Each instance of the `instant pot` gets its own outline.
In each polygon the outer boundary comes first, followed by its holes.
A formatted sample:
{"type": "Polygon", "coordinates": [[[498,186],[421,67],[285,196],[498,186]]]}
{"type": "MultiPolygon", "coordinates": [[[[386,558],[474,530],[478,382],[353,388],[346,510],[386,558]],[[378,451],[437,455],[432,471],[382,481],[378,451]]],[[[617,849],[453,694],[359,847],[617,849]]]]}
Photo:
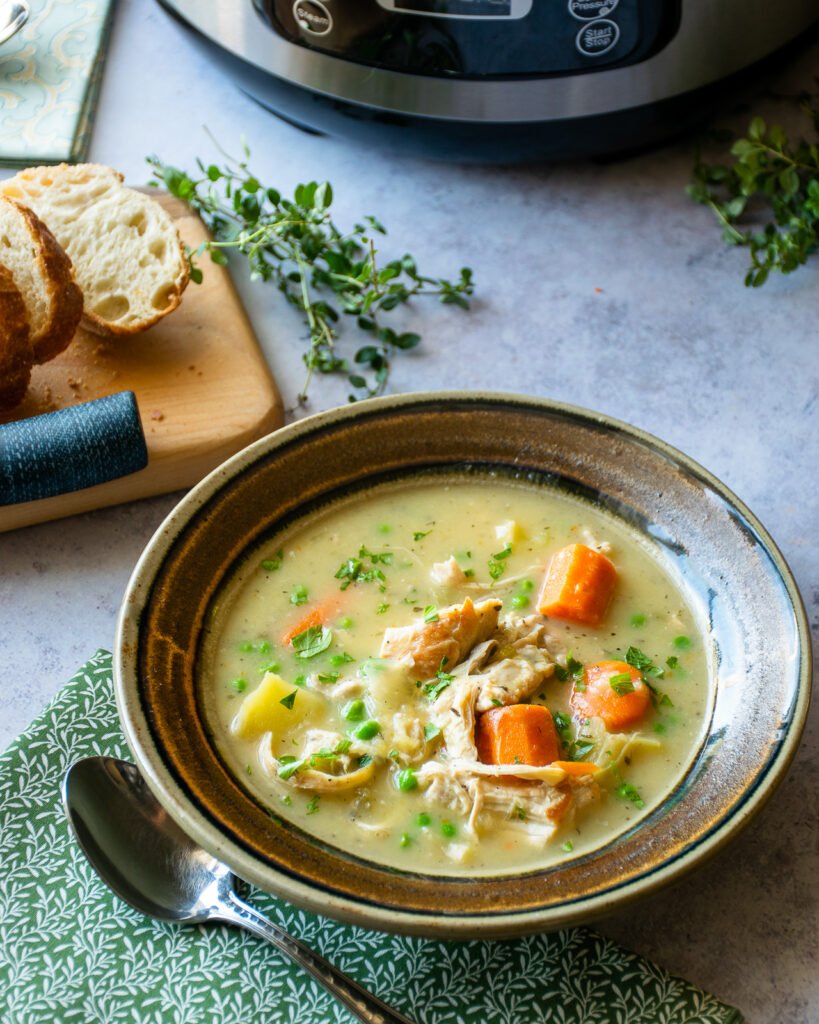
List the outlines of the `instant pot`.
{"type": "Polygon", "coordinates": [[[674,134],[706,113],[717,88],[802,35],[819,17],[819,0],[252,0],[161,0],[164,6],[188,26],[213,58],[224,64],[252,97],[286,120],[314,132],[340,133],[400,152],[424,153],[445,158],[501,161],[597,154],[635,149],[674,134]]]}

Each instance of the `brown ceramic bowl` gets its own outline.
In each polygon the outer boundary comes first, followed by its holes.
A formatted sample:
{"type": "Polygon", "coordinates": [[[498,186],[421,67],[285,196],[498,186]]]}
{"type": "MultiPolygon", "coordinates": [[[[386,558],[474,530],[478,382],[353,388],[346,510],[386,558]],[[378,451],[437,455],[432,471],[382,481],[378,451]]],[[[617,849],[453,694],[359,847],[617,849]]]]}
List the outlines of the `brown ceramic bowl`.
{"type": "Polygon", "coordinates": [[[379,399],[323,413],[278,431],[233,457],[190,492],[162,525],[140,559],[127,590],[118,630],[115,672],[118,708],[131,750],[150,787],[184,830],[246,880],[311,910],[378,929],[447,937],[502,936],[552,928],[595,918],[682,876],[721,847],[747,823],[781,780],[797,746],[807,712],[810,683],[810,641],[801,601],[787,565],[759,522],[720,482],[679,452],[634,428],[580,409],[519,396],[460,392],[379,399]],[[283,524],[342,494],[396,476],[469,465],[550,480],[612,511],[642,533],[706,621],[713,677],[710,718],[703,743],[673,794],[633,828],[592,853],[543,870],[496,877],[436,877],[389,869],[347,854],[270,815],[226,768],[207,729],[197,688],[197,659],[209,605],[245,552],[283,524]]]}

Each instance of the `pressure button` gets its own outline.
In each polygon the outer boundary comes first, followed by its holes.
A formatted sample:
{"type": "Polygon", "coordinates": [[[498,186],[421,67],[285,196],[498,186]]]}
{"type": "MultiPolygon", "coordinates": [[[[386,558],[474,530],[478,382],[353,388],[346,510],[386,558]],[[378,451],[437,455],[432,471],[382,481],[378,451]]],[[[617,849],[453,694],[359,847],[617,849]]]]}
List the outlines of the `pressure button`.
{"type": "Polygon", "coordinates": [[[591,21],[600,18],[604,18],[613,12],[620,0],[569,0],[568,5],[569,13],[578,20],[591,21]]]}
{"type": "Polygon", "coordinates": [[[618,41],[620,34],[619,28],[615,22],[605,19],[600,19],[589,23],[582,28],[576,38],[576,46],[580,53],[589,57],[599,57],[611,51],[618,41]]]}
{"type": "Polygon", "coordinates": [[[322,36],[327,34],[331,31],[333,24],[332,17],[326,7],[318,0],[296,0],[293,7],[293,14],[300,28],[304,31],[315,36],[322,36]]]}

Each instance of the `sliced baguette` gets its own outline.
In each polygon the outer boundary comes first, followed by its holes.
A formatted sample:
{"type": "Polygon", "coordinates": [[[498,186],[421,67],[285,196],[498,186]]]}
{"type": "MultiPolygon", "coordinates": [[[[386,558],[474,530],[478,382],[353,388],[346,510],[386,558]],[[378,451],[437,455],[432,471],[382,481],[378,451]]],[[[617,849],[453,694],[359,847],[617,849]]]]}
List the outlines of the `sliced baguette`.
{"type": "Polygon", "coordinates": [[[17,405],[24,396],[30,380],[32,364],[32,353],[29,341],[29,324],[26,305],[10,270],[0,264],[0,409],[10,409],[17,405]]]}
{"type": "Polygon", "coordinates": [[[10,272],[26,306],[30,333],[30,344],[34,362],[41,363],[51,359],[65,349],[72,339],[82,316],[83,297],[74,280],[71,262],[52,234],[31,209],[11,199],[0,197],[0,263],[10,272]]]}
{"type": "Polygon", "coordinates": [[[133,334],[148,328],[177,307],[188,281],[187,266],[179,236],[169,215],[152,198],[123,186],[121,174],[103,165],[88,164],[31,168],[0,184],[0,193],[26,203],[47,223],[74,263],[76,277],[85,297],[84,312],[85,325],[97,333],[111,335],[133,334]]]}

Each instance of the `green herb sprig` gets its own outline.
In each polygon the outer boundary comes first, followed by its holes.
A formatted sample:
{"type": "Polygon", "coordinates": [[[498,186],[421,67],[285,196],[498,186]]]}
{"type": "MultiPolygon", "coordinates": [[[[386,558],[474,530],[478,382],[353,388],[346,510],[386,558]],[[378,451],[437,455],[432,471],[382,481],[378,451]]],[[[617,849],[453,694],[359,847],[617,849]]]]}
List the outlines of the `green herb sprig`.
{"type": "Polygon", "coordinates": [[[746,286],[759,287],[765,283],[771,271],[793,272],[819,250],[819,105],[814,97],[804,94],[799,107],[812,124],[816,138],[791,140],[779,124],[768,125],[761,117],[752,118],[745,137],[734,140],[730,152],[734,159],[731,163],[706,163],[698,153],[693,180],[686,190],[692,199],[709,207],[722,227],[723,239],[729,244],[749,248],[750,265],[745,277],[746,286]],[[751,221],[750,227],[741,226],[744,221],[751,221]]]}
{"type": "Polygon", "coordinates": [[[243,143],[243,158],[237,159],[224,154],[224,164],[197,162],[199,173],[193,175],[151,156],[147,159],[153,170],[151,185],[162,185],[198,213],[213,237],[187,253],[191,280],[200,284],[204,275],[196,260],[206,252],[214,263],[225,265],[229,249],[246,256],[252,279],[272,280],[288,301],[303,313],[309,333],[309,346],[303,357],[308,373],[298,401],[304,404],[313,374],[344,373],[355,393],[349,395],[350,401],[383,393],[395,354],[415,348],[422,341],[417,333],[399,332],[384,323],[384,315],[418,296],[434,296],[441,302],[466,309],[473,291],[472,270],[463,266],[456,281],[423,275],[409,253],[379,266],[373,236],[387,234],[379,219],[369,215],[344,233],[329,216],[334,193],[329,182],[299,184],[290,200],[273,187],[265,187],[249,167],[250,149],[243,143]],[[350,360],[337,350],[341,313],[354,318],[358,328],[368,336],[368,342],[357,349],[350,360]]]}

